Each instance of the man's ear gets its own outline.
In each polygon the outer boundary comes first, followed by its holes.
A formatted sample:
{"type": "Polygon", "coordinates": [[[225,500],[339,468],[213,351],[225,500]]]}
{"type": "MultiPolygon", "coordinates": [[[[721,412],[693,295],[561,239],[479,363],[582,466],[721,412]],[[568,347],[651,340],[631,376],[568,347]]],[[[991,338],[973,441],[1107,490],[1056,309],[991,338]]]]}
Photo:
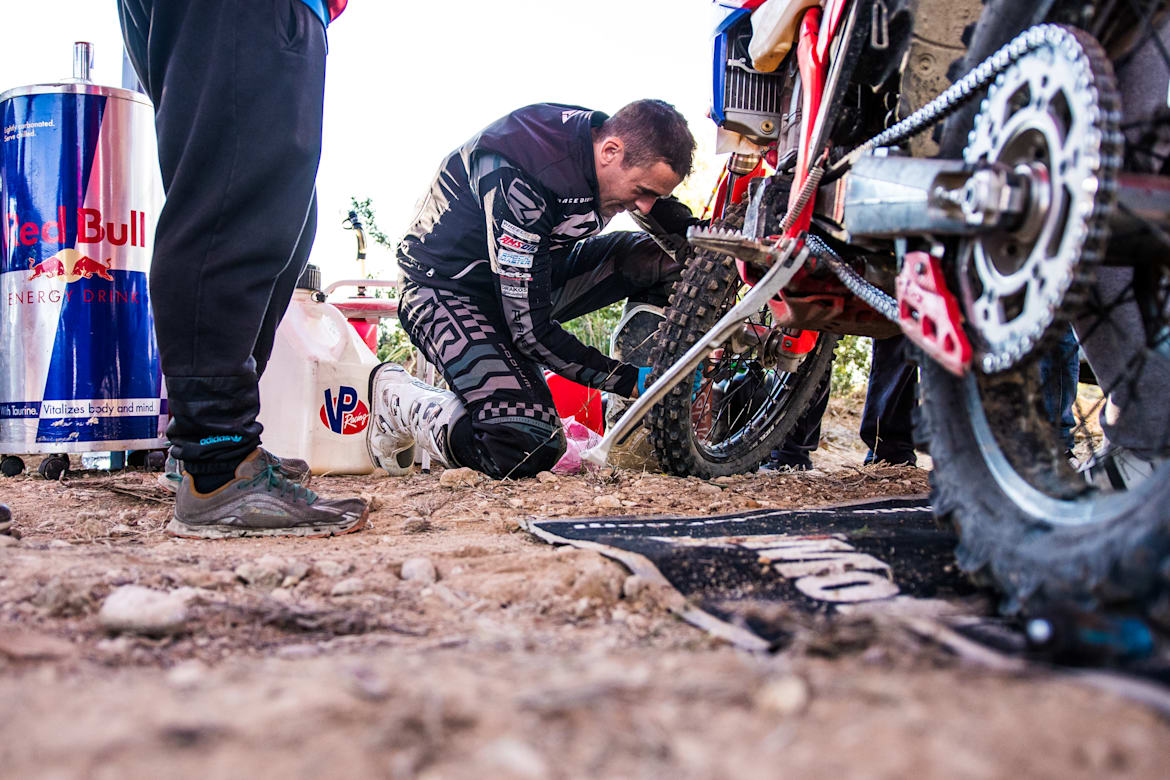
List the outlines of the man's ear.
{"type": "Polygon", "coordinates": [[[619,137],[615,136],[608,136],[602,140],[598,150],[599,160],[603,165],[608,166],[621,161],[624,154],[624,145],[619,137]]]}

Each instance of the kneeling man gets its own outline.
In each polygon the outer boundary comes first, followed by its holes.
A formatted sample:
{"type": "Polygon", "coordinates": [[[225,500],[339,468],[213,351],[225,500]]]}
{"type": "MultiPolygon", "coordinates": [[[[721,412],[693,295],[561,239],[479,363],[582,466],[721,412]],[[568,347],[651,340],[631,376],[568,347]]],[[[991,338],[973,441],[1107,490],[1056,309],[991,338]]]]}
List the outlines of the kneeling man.
{"type": "Polygon", "coordinates": [[[541,367],[587,386],[632,399],[643,386],[649,369],[617,361],[580,342],[558,324],[622,300],[664,306],[682,267],[674,256],[685,244],[685,227],[694,221],[686,207],[668,196],[690,171],[695,144],[684,118],[667,102],[641,99],[610,116],[575,106],[542,103],[519,109],[488,126],[443,161],[414,223],[399,245],[397,258],[404,277],[398,317],[412,342],[438,367],[450,389],[444,392],[413,379],[397,364],[382,364],[371,375],[372,422],[366,440],[374,463],[389,470],[410,464],[417,445],[445,466],[467,466],[499,479],[530,476],[552,467],[565,449],[564,435],[541,367]],[[626,210],[648,231],[600,233],[610,218],[626,210]]]}

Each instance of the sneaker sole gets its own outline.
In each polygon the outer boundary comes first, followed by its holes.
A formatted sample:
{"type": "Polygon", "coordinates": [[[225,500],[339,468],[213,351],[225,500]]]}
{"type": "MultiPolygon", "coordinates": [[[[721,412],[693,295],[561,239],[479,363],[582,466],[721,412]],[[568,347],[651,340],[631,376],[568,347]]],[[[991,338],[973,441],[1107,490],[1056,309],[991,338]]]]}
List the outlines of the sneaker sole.
{"type": "Polygon", "coordinates": [[[353,533],[363,529],[367,526],[368,508],[348,526],[314,526],[271,528],[243,528],[231,526],[191,526],[172,516],[164,531],[169,535],[180,538],[193,539],[220,539],[264,537],[284,537],[323,538],[353,533]]]}

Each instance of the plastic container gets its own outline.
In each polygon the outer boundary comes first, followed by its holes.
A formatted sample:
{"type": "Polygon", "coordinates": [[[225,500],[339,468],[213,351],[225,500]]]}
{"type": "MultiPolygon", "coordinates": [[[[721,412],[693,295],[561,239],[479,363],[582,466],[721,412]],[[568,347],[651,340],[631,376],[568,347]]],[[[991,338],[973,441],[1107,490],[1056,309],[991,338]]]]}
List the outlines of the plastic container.
{"type": "Polygon", "coordinates": [[[366,450],[365,438],[370,419],[368,391],[369,375],[379,361],[336,307],[323,301],[318,288],[319,271],[311,265],[301,279],[275,337],[272,355],[260,383],[261,410],[258,419],[264,427],[262,438],[265,448],[280,456],[307,460],[313,474],[368,474],[375,470],[366,450]]]}

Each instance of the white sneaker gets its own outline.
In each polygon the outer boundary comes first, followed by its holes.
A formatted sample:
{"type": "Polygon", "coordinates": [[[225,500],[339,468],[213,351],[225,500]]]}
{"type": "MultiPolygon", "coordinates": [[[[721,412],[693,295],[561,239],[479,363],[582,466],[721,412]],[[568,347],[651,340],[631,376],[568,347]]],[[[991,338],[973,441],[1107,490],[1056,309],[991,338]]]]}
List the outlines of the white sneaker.
{"type": "Polygon", "coordinates": [[[1107,444],[1102,450],[1093,454],[1082,466],[1080,470],[1090,484],[1102,489],[1111,490],[1126,490],[1131,489],[1143,482],[1151,476],[1162,461],[1147,461],[1122,446],[1107,444]]]}
{"type": "Polygon", "coordinates": [[[464,413],[462,403],[453,392],[440,390],[410,376],[402,366],[394,363],[385,363],[372,370],[370,382],[372,421],[367,433],[367,449],[373,463],[393,476],[408,473],[415,459],[416,448],[421,448],[443,467],[454,466],[447,439],[450,429],[464,413]]]}

